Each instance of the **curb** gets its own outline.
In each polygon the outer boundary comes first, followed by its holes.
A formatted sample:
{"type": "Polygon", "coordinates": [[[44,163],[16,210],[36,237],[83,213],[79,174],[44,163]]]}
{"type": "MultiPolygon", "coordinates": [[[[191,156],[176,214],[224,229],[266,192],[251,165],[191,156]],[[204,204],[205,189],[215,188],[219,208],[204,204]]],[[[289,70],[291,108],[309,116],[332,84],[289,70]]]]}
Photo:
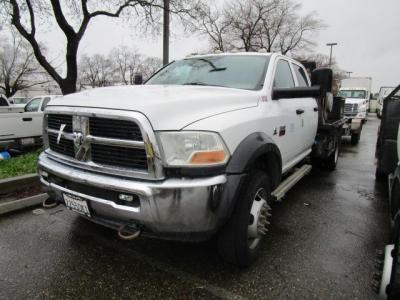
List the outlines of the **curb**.
{"type": "Polygon", "coordinates": [[[0,180],[0,193],[6,193],[11,192],[22,186],[31,186],[37,184],[41,183],[40,182],[38,174],[28,174],[20,176],[0,180]]]}
{"type": "Polygon", "coordinates": [[[47,193],[43,193],[41,194],[29,197],[11,201],[3,203],[0,203],[0,215],[15,211],[29,207],[34,206],[41,204],[44,200],[48,198],[48,194],[47,193]]]}

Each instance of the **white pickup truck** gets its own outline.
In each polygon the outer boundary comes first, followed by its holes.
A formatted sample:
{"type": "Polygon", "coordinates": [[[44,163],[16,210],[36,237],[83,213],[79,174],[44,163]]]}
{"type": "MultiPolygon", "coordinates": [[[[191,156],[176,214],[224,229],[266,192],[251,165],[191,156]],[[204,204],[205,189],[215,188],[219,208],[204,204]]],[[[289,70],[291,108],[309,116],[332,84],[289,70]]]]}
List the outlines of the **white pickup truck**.
{"type": "Polygon", "coordinates": [[[38,96],[33,98],[27,103],[23,109],[23,112],[0,114],[0,148],[24,148],[22,147],[37,145],[42,143],[43,124],[43,112],[50,100],[60,96],[54,95],[46,95],[44,96],[38,96]]]}
{"type": "Polygon", "coordinates": [[[0,96],[0,114],[7,113],[14,113],[23,112],[24,110],[24,108],[18,105],[15,105],[8,100],[5,96],[1,95],[0,96]]]}
{"type": "Polygon", "coordinates": [[[241,266],[249,265],[257,256],[261,241],[268,230],[272,201],[281,199],[290,188],[311,170],[311,165],[301,164],[309,155],[333,170],[338,158],[341,127],[331,127],[319,117],[325,92],[332,86],[332,71],[327,69],[313,71],[313,82],[321,86],[312,86],[303,65],[289,58],[278,54],[254,53],[225,53],[195,56],[173,62],[159,71],[143,85],[100,88],[69,95],[51,102],[45,111],[44,128],[45,151],[39,157],[39,174],[51,198],[97,223],[117,229],[121,238],[132,239],[141,234],[166,239],[201,241],[217,234],[220,255],[228,261],[241,266]]]}

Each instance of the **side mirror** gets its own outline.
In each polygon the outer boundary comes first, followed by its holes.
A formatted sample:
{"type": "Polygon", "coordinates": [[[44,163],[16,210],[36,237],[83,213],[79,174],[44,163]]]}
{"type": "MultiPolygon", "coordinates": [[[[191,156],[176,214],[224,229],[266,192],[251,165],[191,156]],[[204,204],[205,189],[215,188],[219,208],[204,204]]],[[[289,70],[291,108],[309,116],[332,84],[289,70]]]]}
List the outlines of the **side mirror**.
{"type": "Polygon", "coordinates": [[[333,73],[332,69],[326,68],[318,68],[320,69],[315,69],[311,74],[311,81],[313,86],[318,84],[321,88],[322,94],[326,94],[328,92],[332,92],[333,77],[333,73]]]}
{"type": "Polygon", "coordinates": [[[304,87],[282,88],[273,88],[272,95],[272,100],[286,99],[295,98],[317,98],[321,96],[321,87],[319,86],[314,86],[310,87],[304,87]]]}
{"type": "Polygon", "coordinates": [[[139,85],[143,84],[143,76],[140,74],[136,74],[134,78],[134,81],[135,85],[139,85]]]}

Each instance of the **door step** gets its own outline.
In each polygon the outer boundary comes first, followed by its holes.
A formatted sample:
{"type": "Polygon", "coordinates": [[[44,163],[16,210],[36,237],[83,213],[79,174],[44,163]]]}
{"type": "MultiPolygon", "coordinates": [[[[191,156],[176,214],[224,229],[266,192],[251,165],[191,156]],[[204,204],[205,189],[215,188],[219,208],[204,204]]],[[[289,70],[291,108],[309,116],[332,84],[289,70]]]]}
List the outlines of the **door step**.
{"type": "Polygon", "coordinates": [[[311,172],[312,166],[306,164],[301,167],[297,169],[295,169],[295,172],[288,177],[283,181],[281,183],[271,194],[274,197],[275,201],[281,201],[281,200],[290,189],[299,181],[305,176],[311,172]]]}

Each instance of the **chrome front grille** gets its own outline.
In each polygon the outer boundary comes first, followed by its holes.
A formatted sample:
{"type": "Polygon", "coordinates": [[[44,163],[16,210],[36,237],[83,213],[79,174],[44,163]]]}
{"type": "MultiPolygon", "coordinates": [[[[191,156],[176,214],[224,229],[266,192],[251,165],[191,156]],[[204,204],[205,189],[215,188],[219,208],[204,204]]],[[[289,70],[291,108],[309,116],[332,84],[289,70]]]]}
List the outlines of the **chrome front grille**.
{"type": "Polygon", "coordinates": [[[44,122],[45,132],[46,152],[54,159],[72,166],[93,171],[144,179],[153,178],[163,178],[163,171],[158,147],[154,133],[151,126],[146,117],[136,112],[118,111],[101,109],[48,107],[46,111],[44,122]]]}
{"type": "Polygon", "coordinates": [[[108,145],[93,144],[91,147],[91,157],[93,162],[106,165],[124,167],[135,169],[140,169],[147,170],[147,160],[146,153],[144,149],[140,149],[120,147],[112,146],[108,145]]]}
{"type": "Polygon", "coordinates": [[[124,139],[138,141],[143,141],[142,135],[139,126],[135,123],[131,121],[111,119],[94,117],[89,117],[89,131],[91,135],[101,137],[120,139],[124,139]]]}
{"type": "Polygon", "coordinates": [[[74,144],[73,141],[62,138],[57,142],[57,135],[53,133],[49,133],[48,138],[49,144],[49,148],[53,151],[61,154],[66,156],[73,157],[75,156],[74,148],[74,144]]]}
{"type": "Polygon", "coordinates": [[[356,115],[358,111],[358,104],[345,104],[344,109],[344,114],[347,115],[356,115]]]}
{"type": "Polygon", "coordinates": [[[47,123],[48,128],[58,130],[60,129],[61,124],[64,124],[65,126],[64,130],[62,131],[72,133],[72,115],[56,114],[51,114],[53,115],[48,115],[47,123]]]}

